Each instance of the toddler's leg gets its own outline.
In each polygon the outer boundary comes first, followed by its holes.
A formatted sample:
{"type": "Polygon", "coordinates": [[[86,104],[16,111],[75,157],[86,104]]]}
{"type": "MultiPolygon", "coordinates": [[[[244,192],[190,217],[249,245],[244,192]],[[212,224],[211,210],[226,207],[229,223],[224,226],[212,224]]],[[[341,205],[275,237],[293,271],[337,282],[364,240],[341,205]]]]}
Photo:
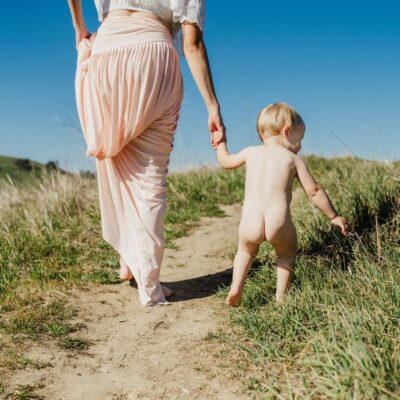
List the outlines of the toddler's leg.
{"type": "Polygon", "coordinates": [[[263,220],[260,218],[251,218],[242,217],[239,229],[239,239],[238,250],[234,260],[232,284],[226,301],[228,305],[235,307],[239,305],[242,297],[245,282],[247,275],[252,263],[258,252],[259,246],[264,237],[264,231],[263,220]]]}
{"type": "Polygon", "coordinates": [[[282,302],[286,293],[289,289],[292,281],[297,251],[297,241],[296,230],[291,220],[285,223],[279,230],[275,231],[275,235],[270,236],[269,240],[274,247],[275,248],[278,260],[277,273],[277,277],[276,302],[282,302]]]}
{"type": "Polygon", "coordinates": [[[231,288],[226,301],[228,305],[235,307],[239,305],[242,297],[245,281],[249,270],[254,259],[258,252],[259,244],[248,244],[245,246],[239,246],[237,253],[235,257],[234,262],[233,275],[231,288]]]}
{"type": "Polygon", "coordinates": [[[277,250],[278,261],[277,276],[276,302],[280,302],[283,300],[286,293],[288,291],[293,280],[296,255],[296,252],[291,253],[286,250],[281,252],[277,250]]]}

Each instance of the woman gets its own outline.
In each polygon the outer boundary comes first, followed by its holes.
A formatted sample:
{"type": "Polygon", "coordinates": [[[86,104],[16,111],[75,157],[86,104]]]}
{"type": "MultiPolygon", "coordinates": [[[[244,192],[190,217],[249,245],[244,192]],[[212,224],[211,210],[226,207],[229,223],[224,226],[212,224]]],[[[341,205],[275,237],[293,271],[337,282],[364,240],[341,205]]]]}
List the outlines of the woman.
{"type": "Polygon", "coordinates": [[[163,223],[166,201],[166,178],[169,159],[183,94],[183,88],[178,55],[172,41],[179,31],[183,30],[183,50],[193,77],[203,98],[209,114],[208,123],[214,147],[225,138],[225,130],[214,88],[203,38],[204,0],[95,0],[101,24],[97,34],[88,33],[82,13],[81,0],[68,0],[76,35],[78,58],[75,86],[78,112],[82,129],[87,143],[87,155],[96,157],[103,236],[120,255],[120,279],[135,278],[138,286],[139,298],[143,305],[166,304],[165,298],[172,294],[171,290],[160,284],[159,273],[164,250],[163,223]]]}

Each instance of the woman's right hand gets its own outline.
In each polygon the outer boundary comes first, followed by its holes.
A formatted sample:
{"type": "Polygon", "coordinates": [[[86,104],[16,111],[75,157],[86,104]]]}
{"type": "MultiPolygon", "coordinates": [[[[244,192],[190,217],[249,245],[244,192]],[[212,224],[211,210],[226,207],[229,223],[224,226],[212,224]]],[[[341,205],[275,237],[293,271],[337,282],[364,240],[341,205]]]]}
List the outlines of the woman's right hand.
{"type": "Polygon", "coordinates": [[[85,28],[75,29],[76,37],[76,48],[78,48],[78,46],[81,40],[85,38],[90,38],[90,37],[92,34],[85,28]]]}

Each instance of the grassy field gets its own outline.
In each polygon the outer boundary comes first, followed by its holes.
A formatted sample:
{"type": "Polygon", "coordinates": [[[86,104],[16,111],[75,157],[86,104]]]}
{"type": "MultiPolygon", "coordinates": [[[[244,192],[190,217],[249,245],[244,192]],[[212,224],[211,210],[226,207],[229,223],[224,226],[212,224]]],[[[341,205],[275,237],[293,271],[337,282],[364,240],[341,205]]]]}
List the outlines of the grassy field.
{"type": "Polygon", "coordinates": [[[384,164],[352,159],[325,160],[315,157],[308,157],[310,168],[326,188],[341,214],[350,220],[353,230],[348,238],[341,237],[322,215],[311,207],[304,196],[300,197],[293,208],[294,219],[298,230],[300,248],[293,288],[284,304],[276,305],[274,301],[275,283],[274,256],[269,245],[264,246],[257,260],[258,265],[247,284],[242,306],[231,313],[232,321],[242,326],[251,342],[243,347],[259,365],[265,366],[265,373],[249,380],[249,388],[258,393],[264,393],[263,398],[292,399],[400,399],[400,241],[400,164],[384,164]]]}
{"type": "Polygon", "coordinates": [[[50,160],[47,164],[43,164],[29,159],[23,159],[11,157],[1,156],[0,154],[0,179],[6,179],[10,182],[17,182],[18,184],[25,183],[31,183],[41,176],[43,172],[58,169],[58,163],[50,160]]]}
{"type": "MultiPolygon", "coordinates": [[[[312,398],[331,399],[400,398],[400,340],[398,336],[400,312],[400,270],[399,222],[400,163],[383,164],[350,158],[328,160],[315,157],[308,157],[309,168],[326,188],[340,211],[348,218],[354,229],[349,238],[341,238],[302,195],[294,206],[293,213],[298,230],[300,249],[294,286],[284,305],[276,306],[273,300],[275,286],[274,257],[269,246],[263,247],[246,287],[243,306],[231,312],[232,322],[242,327],[247,339],[242,348],[265,373],[248,379],[248,388],[264,398],[312,398]]],[[[63,348],[84,348],[87,344],[79,339],[79,327],[68,322],[77,311],[70,308],[66,299],[70,289],[118,282],[118,259],[115,253],[101,238],[96,182],[93,178],[47,171],[29,184],[20,185],[5,179],[0,184],[0,368],[46,367],[21,355],[29,340],[52,340],[63,348]]],[[[201,170],[183,174],[171,174],[168,180],[168,209],[166,219],[167,246],[173,246],[172,239],[185,235],[194,228],[202,216],[224,216],[219,205],[240,202],[243,194],[243,171],[201,170]]]]}
{"type": "MultiPolygon", "coordinates": [[[[96,180],[92,177],[43,171],[39,178],[28,183],[25,179],[21,185],[6,179],[0,182],[0,368],[23,368],[35,362],[24,359],[21,355],[31,340],[53,340],[62,347],[86,346],[76,335],[81,327],[69,324],[69,319],[76,314],[76,310],[70,308],[67,299],[68,291],[75,287],[86,288],[90,285],[119,283],[118,271],[119,267],[118,257],[111,247],[102,240],[98,204],[96,180]]],[[[169,206],[165,226],[167,246],[173,247],[172,239],[185,235],[194,228],[202,216],[223,216],[219,204],[228,204],[240,201],[243,189],[243,173],[237,172],[227,174],[223,171],[199,170],[186,174],[172,174],[168,181],[169,206]]]]}

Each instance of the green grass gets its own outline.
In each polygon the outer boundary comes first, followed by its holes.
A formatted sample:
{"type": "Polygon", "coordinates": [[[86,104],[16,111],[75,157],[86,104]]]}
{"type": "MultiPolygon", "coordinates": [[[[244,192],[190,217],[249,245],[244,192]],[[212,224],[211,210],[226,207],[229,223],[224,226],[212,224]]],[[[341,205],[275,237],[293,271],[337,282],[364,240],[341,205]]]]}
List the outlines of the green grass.
{"type": "MultiPolygon", "coordinates": [[[[121,283],[118,276],[119,263],[117,253],[102,239],[96,181],[93,177],[42,171],[40,177],[22,185],[8,180],[0,181],[0,284],[0,335],[21,335],[33,341],[45,337],[67,347],[69,335],[80,327],[67,322],[74,314],[69,307],[65,296],[59,296],[73,287],[85,288],[92,285],[121,283]]],[[[224,216],[218,205],[238,202],[242,196],[243,172],[228,173],[204,169],[186,174],[171,174],[168,180],[168,197],[169,205],[166,217],[166,240],[168,246],[173,247],[172,240],[188,233],[198,222],[202,216],[224,216]]],[[[19,353],[13,349],[20,348],[23,354],[24,345],[10,340],[0,353],[0,366],[16,366],[19,353]]]]}
{"type": "Polygon", "coordinates": [[[58,163],[50,161],[46,165],[29,159],[23,159],[19,158],[2,156],[0,154],[0,179],[6,179],[14,183],[21,184],[28,184],[34,182],[38,178],[44,173],[51,170],[58,168],[58,163]]]}
{"type": "MultiPolygon", "coordinates": [[[[327,190],[340,211],[353,225],[353,233],[347,238],[342,238],[317,211],[312,208],[304,196],[299,196],[293,206],[293,213],[299,236],[299,254],[294,285],[285,303],[279,307],[273,302],[275,287],[274,255],[269,245],[262,246],[257,262],[260,268],[254,270],[247,283],[242,307],[231,312],[232,322],[243,328],[245,340],[237,343],[265,373],[248,377],[249,389],[262,398],[301,399],[305,398],[334,399],[400,398],[400,343],[398,335],[400,312],[399,178],[400,163],[387,164],[363,161],[351,158],[326,160],[316,157],[307,157],[310,169],[327,190]]],[[[118,283],[118,257],[108,244],[102,241],[96,181],[90,177],[51,172],[43,174],[28,184],[20,185],[4,180],[0,183],[0,367],[19,368],[30,363],[23,353],[32,340],[49,340],[65,349],[83,351],[91,344],[75,336],[82,327],[70,322],[77,312],[68,305],[68,293],[71,288],[118,283]]],[[[243,196],[244,176],[243,171],[204,170],[182,174],[171,174],[168,179],[168,204],[165,229],[167,245],[173,248],[173,239],[189,233],[203,216],[223,216],[220,205],[240,202],[243,196]]],[[[32,388],[21,388],[21,396],[27,396],[32,388]]]]}
{"type": "Polygon", "coordinates": [[[17,389],[11,393],[7,393],[6,399],[15,400],[44,400],[43,396],[36,394],[36,390],[41,387],[30,385],[19,385],[17,389]]]}
{"type": "Polygon", "coordinates": [[[244,186],[243,171],[231,171],[227,172],[219,169],[202,169],[200,170],[195,170],[189,173],[177,174],[171,174],[168,178],[167,199],[167,210],[165,222],[165,231],[167,246],[172,246],[171,240],[186,235],[190,229],[194,228],[201,217],[223,216],[224,214],[219,205],[233,204],[242,200],[244,186]]]}
{"type": "Polygon", "coordinates": [[[325,187],[339,210],[351,222],[353,233],[346,238],[340,236],[321,215],[308,204],[303,195],[293,207],[293,213],[299,236],[299,254],[293,287],[284,304],[276,305],[274,301],[276,277],[274,268],[275,258],[270,246],[263,246],[257,261],[263,267],[252,274],[246,285],[242,306],[231,313],[232,321],[242,326],[251,342],[246,348],[256,362],[266,366],[266,374],[249,379],[249,390],[263,394],[261,398],[294,399],[314,398],[321,399],[400,399],[400,266],[400,172],[399,163],[388,165],[351,159],[322,160],[316,157],[308,157],[310,168],[325,187]]]}
{"type": "Polygon", "coordinates": [[[59,344],[62,348],[70,350],[74,350],[83,351],[88,349],[90,345],[90,342],[86,340],[78,338],[67,337],[60,341],[59,344]]]}
{"type": "Polygon", "coordinates": [[[32,367],[36,369],[41,369],[49,367],[53,366],[52,365],[52,364],[48,362],[38,361],[40,360],[34,360],[28,357],[17,357],[18,369],[25,369],[29,367],[32,367]]]}

